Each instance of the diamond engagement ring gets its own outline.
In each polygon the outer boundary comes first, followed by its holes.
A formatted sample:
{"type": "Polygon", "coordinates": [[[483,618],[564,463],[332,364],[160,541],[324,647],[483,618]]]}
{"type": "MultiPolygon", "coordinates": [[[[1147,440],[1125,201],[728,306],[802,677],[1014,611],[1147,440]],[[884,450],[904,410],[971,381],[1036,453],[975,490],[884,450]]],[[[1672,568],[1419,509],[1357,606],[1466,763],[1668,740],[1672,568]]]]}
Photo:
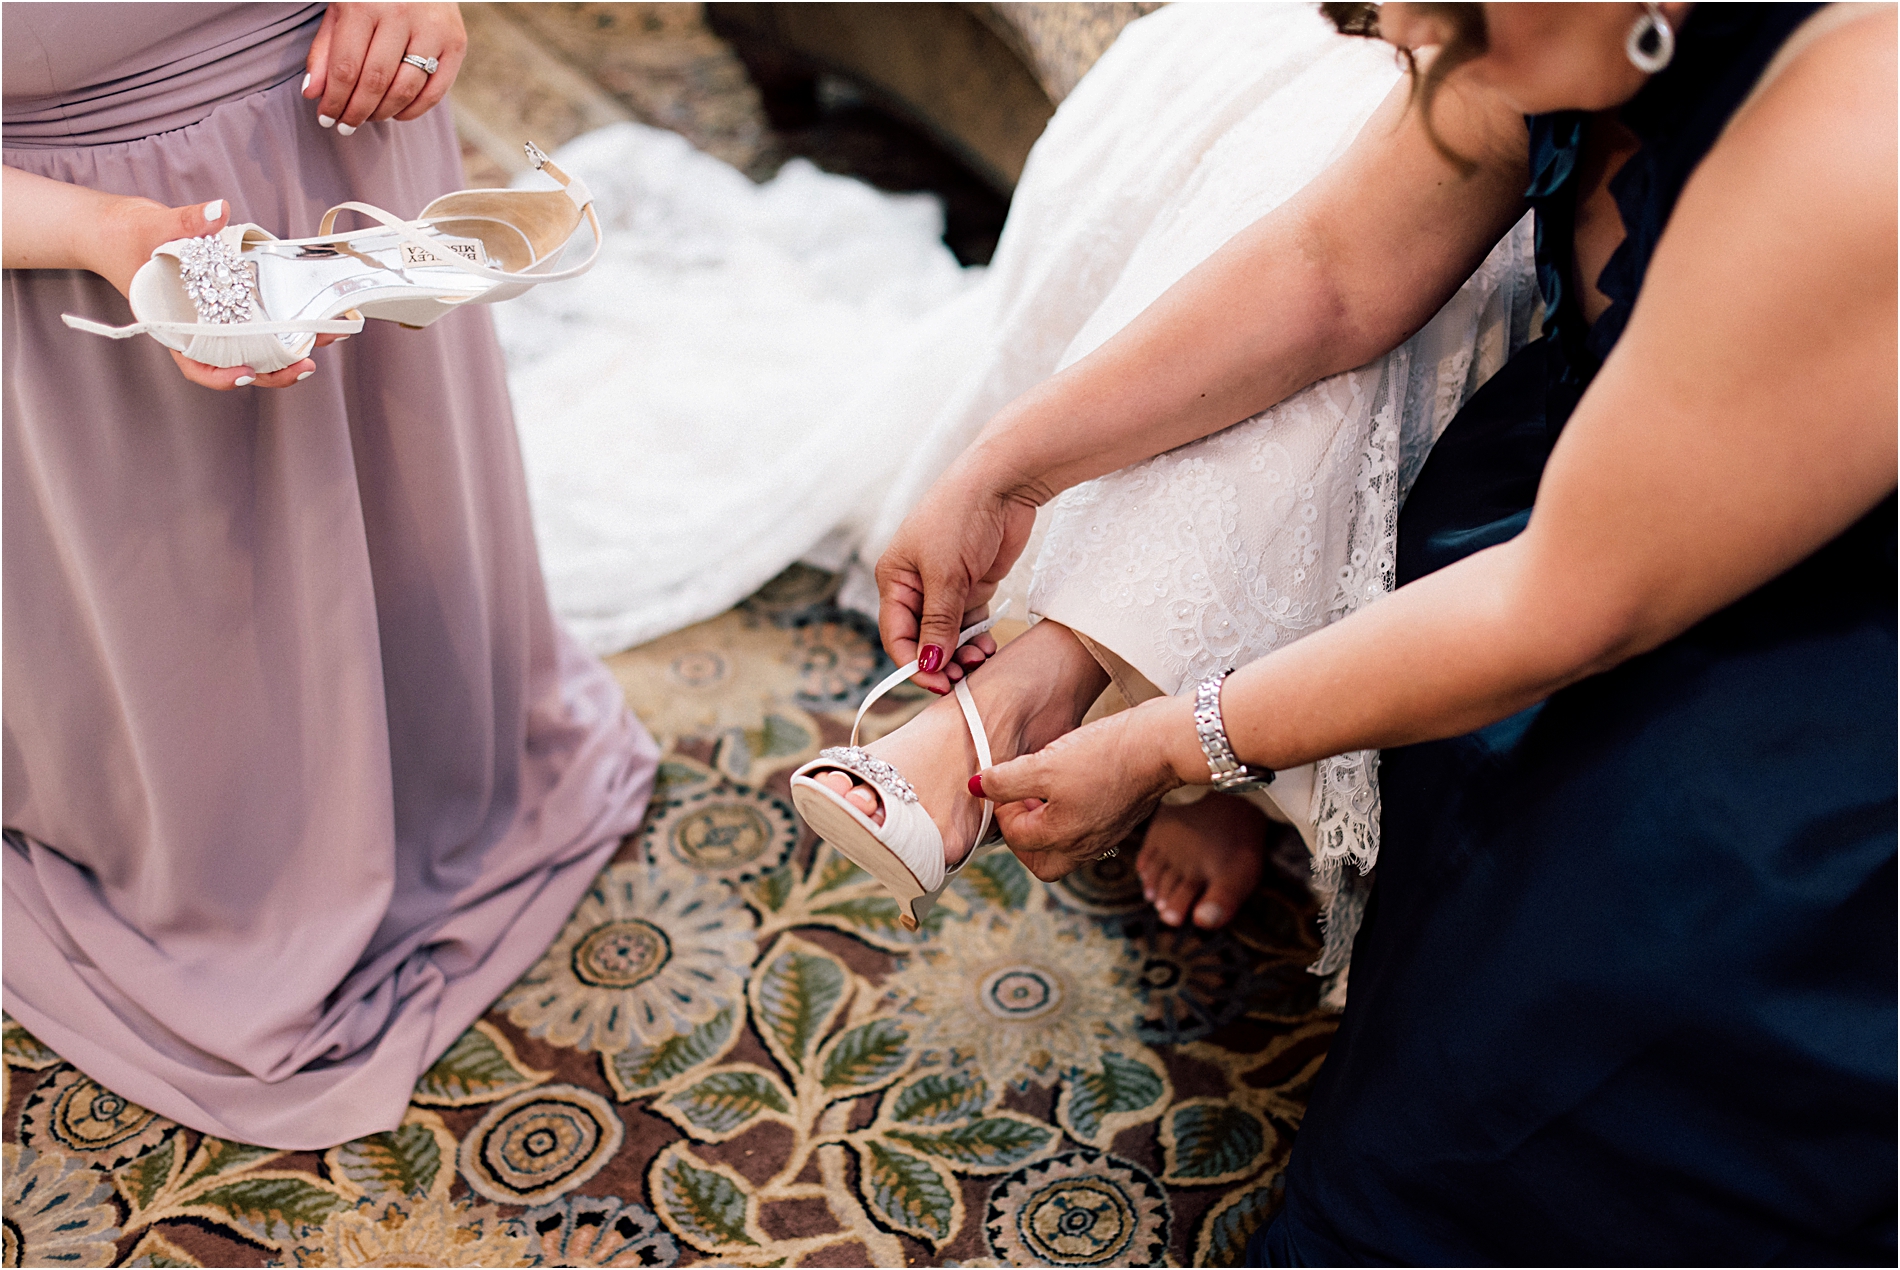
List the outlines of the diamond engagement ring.
{"type": "Polygon", "coordinates": [[[1098,860],[1104,860],[1118,856],[1118,848],[1112,847],[1107,850],[1093,859],[1098,860]]]}
{"type": "Polygon", "coordinates": [[[406,54],[401,61],[421,69],[426,75],[433,75],[438,70],[439,62],[436,57],[425,57],[415,54],[406,54]]]}

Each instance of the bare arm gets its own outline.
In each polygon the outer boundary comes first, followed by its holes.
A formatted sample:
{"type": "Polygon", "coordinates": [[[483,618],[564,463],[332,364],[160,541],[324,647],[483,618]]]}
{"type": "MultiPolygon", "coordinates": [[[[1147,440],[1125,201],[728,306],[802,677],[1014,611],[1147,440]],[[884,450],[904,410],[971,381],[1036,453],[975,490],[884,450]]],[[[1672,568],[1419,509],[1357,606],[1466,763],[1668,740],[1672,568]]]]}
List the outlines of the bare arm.
{"type": "MultiPolygon", "coordinates": [[[[1896,166],[1894,19],[1887,14],[1819,41],[1733,127],[1690,181],[1664,234],[1624,336],[1578,407],[1550,460],[1526,532],[1405,587],[1385,601],[1245,668],[1229,681],[1222,706],[1231,739],[1244,761],[1279,769],[1348,750],[1398,745],[1468,732],[1668,640],[1814,553],[1895,488],[1896,166]]],[[[1184,698],[1152,702],[982,777],[993,798],[1048,798],[1047,804],[999,811],[1006,833],[1047,877],[1101,846],[1131,804],[1106,781],[1149,797],[1175,783],[1208,779],[1184,698]]]]}
{"type": "Polygon", "coordinates": [[[1014,476],[1015,487],[1040,504],[1059,491],[1228,427],[1321,379],[1380,357],[1418,331],[1459,288],[1523,211],[1527,139],[1521,116],[1449,90],[1441,94],[1433,117],[1479,165],[1462,177],[1433,149],[1402,81],[1366,125],[1350,149],[1305,189],[1230,241],[1099,349],[1006,407],[979,435],[967,464],[1014,476]]]}
{"type": "Polygon", "coordinates": [[[139,244],[157,233],[153,246],[186,233],[205,234],[221,227],[228,214],[221,200],[192,209],[169,209],[151,200],[112,195],[5,167],[0,195],[6,210],[6,233],[0,241],[0,260],[7,269],[81,269],[99,273],[124,295],[133,275],[149,256],[149,248],[139,251],[139,244]],[[197,211],[197,223],[178,213],[185,210],[197,211]]]}
{"type": "MultiPolygon", "coordinates": [[[[6,226],[0,259],[6,269],[83,269],[101,275],[123,295],[128,293],[132,278],[157,246],[174,239],[216,233],[227,225],[231,210],[227,200],[169,208],[149,199],[108,194],[5,167],[0,192],[4,204],[6,226]]],[[[284,387],[294,383],[316,367],[311,358],[263,376],[246,367],[212,367],[171,353],[187,380],[222,391],[241,386],[284,387]]],[[[328,344],[334,337],[318,336],[317,344],[328,344]]]]}
{"type": "MultiPolygon", "coordinates": [[[[1021,550],[1037,507],[1062,490],[1230,426],[1326,376],[1363,364],[1409,338],[1446,302],[1522,212],[1527,143],[1521,115],[1449,87],[1440,96],[1434,116],[1450,144],[1478,162],[1472,175],[1461,175],[1434,149],[1402,82],[1368,123],[1347,153],[1304,191],[1234,238],[1095,352],[1011,403],[990,422],[907,520],[878,566],[885,644],[901,663],[932,642],[950,650],[963,613],[984,603],[1021,550]]],[[[926,674],[918,682],[943,691],[950,680],[926,674]]]]}

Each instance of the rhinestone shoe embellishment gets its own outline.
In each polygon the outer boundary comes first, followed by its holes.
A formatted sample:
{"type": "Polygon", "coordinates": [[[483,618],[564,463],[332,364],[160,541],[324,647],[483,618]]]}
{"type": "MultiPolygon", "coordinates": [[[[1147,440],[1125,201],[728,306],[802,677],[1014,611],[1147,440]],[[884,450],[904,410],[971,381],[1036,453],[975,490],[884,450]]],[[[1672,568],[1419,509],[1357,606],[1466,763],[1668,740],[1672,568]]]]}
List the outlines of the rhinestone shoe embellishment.
{"type": "Polygon", "coordinates": [[[918,803],[918,797],[911,785],[893,766],[858,746],[824,748],[819,755],[819,759],[849,771],[878,786],[892,796],[906,803],[918,803]]]}
{"type": "Polygon", "coordinates": [[[194,303],[203,323],[232,324],[249,321],[252,315],[251,266],[243,261],[237,248],[213,235],[189,240],[178,249],[181,275],[187,293],[194,303]]]}

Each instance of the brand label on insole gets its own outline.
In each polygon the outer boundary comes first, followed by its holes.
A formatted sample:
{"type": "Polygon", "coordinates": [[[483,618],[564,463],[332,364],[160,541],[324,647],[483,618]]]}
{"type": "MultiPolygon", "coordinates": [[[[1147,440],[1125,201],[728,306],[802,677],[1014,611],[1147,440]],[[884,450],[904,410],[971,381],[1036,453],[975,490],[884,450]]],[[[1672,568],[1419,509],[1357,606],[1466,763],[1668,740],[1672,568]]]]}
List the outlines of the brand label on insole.
{"type": "MultiPolygon", "coordinates": [[[[404,267],[442,265],[442,261],[432,253],[417,245],[405,242],[401,246],[401,259],[404,267]]],[[[444,249],[477,265],[485,264],[484,255],[478,243],[463,241],[443,241],[439,245],[444,249]]]]}

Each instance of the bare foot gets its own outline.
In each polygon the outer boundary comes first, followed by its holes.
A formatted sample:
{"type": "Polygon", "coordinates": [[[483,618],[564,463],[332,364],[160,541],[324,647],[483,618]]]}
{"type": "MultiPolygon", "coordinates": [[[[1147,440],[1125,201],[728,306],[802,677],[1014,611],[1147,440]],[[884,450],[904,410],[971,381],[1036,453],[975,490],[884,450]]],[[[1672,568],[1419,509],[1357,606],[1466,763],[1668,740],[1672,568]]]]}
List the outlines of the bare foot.
{"type": "MultiPolygon", "coordinates": [[[[1002,762],[1039,748],[1075,728],[1108,681],[1098,663],[1065,626],[1043,620],[977,666],[969,666],[969,684],[989,740],[993,762],[1002,762]]],[[[947,867],[955,868],[972,850],[981,820],[982,802],[971,794],[967,784],[978,767],[974,745],[958,701],[947,696],[865,749],[895,766],[913,786],[944,840],[947,867]]],[[[883,809],[877,791],[839,770],[817,773],[813,778],[846,798],[876,823],[883,823],[883,809]]]]}
{"type": "Polygon", "coordinates": [[[1194,924],[1206,930],[1226,924],[1258,884],[1267,855],[1268,823],[1265,814],[1241,797],[1211,792],[1193,804],[1158,806],[1143,842],[1136,865],[1146,896],[1166,924],[1179,927],[1191,911],[1194,924]]]}

